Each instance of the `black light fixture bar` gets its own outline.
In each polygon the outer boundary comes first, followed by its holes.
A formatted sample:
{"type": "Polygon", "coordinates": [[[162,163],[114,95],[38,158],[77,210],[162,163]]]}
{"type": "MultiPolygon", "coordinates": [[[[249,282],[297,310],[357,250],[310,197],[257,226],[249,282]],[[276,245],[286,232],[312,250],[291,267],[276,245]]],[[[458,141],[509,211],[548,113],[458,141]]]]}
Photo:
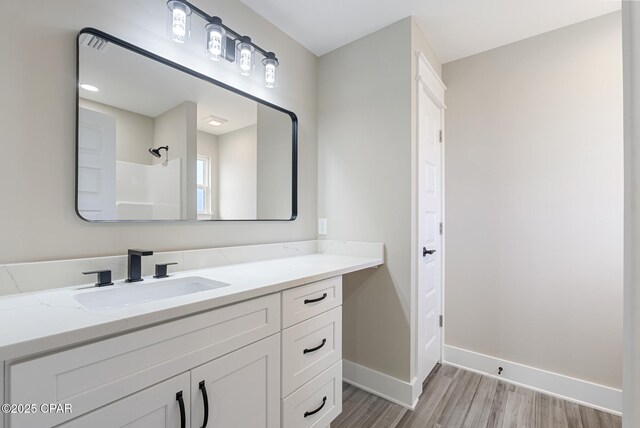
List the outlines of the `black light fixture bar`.
{"type": "MultiPolygon", "coordinates": [[[[201,9],[194,5],[190,2],[186,0],[178,0],[182,3],[188,6],[191,10],[191,11],[204,20],[208,23],[212,23],[216,21],[216,20],[220,20],[218,25],[225,29],[230,40],[234,41],[234,48],[235,46],[235,42],[241,39],[243,36],[239,33],[234,30],[223,23],[221,18],[217,16],[208,14],[201,9]]],[[[256,44],[252,41],[248,41],[248,43],[265,58],[268,56],[269,52],[264,49],[256,44]]],[[[233,59],[226,58],[232,62],[235,60],[235,54],[233,54],[233,59]]],[[[227,48],[227,53],[229,50],[227,48]]]]}

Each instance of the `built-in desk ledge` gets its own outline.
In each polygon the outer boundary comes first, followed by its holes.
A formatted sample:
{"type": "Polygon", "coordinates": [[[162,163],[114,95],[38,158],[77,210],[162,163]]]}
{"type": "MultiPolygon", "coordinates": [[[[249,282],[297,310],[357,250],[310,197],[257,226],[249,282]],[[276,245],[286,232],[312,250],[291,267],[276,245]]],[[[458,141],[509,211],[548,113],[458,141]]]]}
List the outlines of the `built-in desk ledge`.
{"type": "Polygon", "coordinates": [[[126,274],[127,256],[122,256],[4,265],[0,266],[0,294],[5,294],[0,300],[0,361],[20,358],[120,333],[283,290],[304,284],[384,264],[384,246],[380,243],[365,243],[341,241],[313,241],[294,242],[159,253],[143,258],[144,285],[161,280],[151,278],[156,263],[177,262],[176,266],[170,266],[171,279],[176,279],[194,276],[229,284],[224,287],[108,310],[89,310],[74,299],[79,289],[92,286],[93,279],[81,274],[87,270],[112,269],[115,287],[123,284],[126,274]]]}

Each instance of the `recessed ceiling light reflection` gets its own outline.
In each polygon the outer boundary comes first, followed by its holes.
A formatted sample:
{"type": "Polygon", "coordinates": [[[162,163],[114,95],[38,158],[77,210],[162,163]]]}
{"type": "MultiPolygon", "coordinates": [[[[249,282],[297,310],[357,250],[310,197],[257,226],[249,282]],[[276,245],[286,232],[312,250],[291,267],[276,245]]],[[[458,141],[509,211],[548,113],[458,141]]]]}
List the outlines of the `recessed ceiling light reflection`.
{"type": "Polygon", "coordinates": [[[89,84],[84,83],[80,84],[80,88],[86,90],[90,92],[98,92],[99,90],[100,89],[95,86],[89,84]]]}

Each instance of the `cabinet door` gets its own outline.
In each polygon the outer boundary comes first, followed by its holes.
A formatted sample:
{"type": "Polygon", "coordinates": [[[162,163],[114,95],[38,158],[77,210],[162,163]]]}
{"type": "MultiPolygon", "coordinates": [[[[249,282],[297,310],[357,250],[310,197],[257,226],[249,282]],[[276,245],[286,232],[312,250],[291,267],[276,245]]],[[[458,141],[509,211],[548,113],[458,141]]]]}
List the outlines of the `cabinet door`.
{"type": "Polygon", "coordinates": [[[191,412],[192,428],[204,427],[205,415],[205,403],[208,404],[208,419],[206,427],[225,428],[280,428],[280,334],[277,334],[191,370],[191,387],[192,407],[191,412]]]}
{"type": "Polygon", "coordinates": [[[188,372],[179,375],[96,410],[59,426],[59,428],[157,428],[180,428],[189,426],[190,412],[190,377],[188,372]],[[182,401],[184,405],[184,414],[181,414],[180,405],[178,394],[182,394],[182,401]]]}

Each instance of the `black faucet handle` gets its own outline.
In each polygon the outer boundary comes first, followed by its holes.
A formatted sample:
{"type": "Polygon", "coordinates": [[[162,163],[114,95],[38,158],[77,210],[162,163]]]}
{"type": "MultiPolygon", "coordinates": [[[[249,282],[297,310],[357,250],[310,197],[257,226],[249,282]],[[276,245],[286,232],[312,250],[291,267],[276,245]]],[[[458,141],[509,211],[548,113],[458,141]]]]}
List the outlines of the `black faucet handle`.
{"type": "Polygon", "coordinates": [[[171,265],[175,265],[179,264],[175,262],[171,262],[169,263],[159,263],[155,265],[155,273],[154,278],[165,278],[169,276],[167,273],[167,266],[171,265]]]}
{"type": "Polygon", "coordinates": [[[111,270],[97,270],[95,271],[82,272],[84,275],[97,274],[98,282],[94,285],[98,287],[113,285],[112,279],[112,275],[111,270]]]}
{"type": "Polygon", "coordinates": [[[128,255],[143,256],[149,256],[153,255],[153,251],[149,250],[137,249],[129,249],[128,251],[128,255]]]}

